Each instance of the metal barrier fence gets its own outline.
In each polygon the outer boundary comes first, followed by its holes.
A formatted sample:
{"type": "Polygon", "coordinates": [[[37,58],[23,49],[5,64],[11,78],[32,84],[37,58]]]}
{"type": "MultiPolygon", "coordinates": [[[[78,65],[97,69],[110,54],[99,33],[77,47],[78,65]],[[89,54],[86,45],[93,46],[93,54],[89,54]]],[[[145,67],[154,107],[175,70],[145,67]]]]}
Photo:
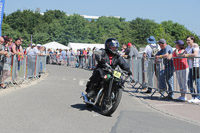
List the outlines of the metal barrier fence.
{"type": "Polygon", "coordinates": [[[156,91],[160,93],[163,97],[165,92],[166,93],[171,96],[175,93],[187,94],[191,94],[193,98],[194,97],[199,97],[200,99],[200,67],[200,57],[188,58],[184,57],[176,57],[169,59],[165,59],[145,58],[136,58],[138,57],[128,60],[128,61],[130,65],[132,73],[133,73],[132,78],[135,82],[133,86],[134,89],[137,84],[141,86],[136,90],[147,87],[151,88],[155,90],[153,94],[152,93],[152,97],[156,91]]]}
{"type": "Polygon", "coordinates": [[[30,78],[35,78],[39,77],[40,74],[45,72],[46,70],[46,56],[28,56],[30,55],[18,56],[15,55],[8,58],[5,57],[1,60],[0,65],[0,84],[4,84],[9,85],[18,84],[30,78]]]}
{"type": "Polygon", "coordinates": [[[59,64],[65,66],[78,67],[82,68],[91,69],[95,67],[96,65],[96,60],[92,57],[94,56],[76,56],[78,55],[72,56],[74,55],[63,57],[60,55],[50,54],[52,55],[47,56],[48,59],[47,64],[59,64]]]}

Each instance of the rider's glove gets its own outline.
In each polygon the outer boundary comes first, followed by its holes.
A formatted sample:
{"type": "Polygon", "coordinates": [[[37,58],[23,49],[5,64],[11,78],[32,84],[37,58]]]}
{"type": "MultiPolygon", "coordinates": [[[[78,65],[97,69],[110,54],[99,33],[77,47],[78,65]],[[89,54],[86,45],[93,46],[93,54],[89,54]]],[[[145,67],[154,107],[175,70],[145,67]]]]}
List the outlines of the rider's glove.
{"type": "Polygon", "coordinates": [[[106,59],[104,58],[102,58],[100,62],[103,64],[105,64],[106,63],[106,59]]]}
{"type": "Polygon", "coordinates": [[[120,55],[118,52],[116,53],[115,54],[119,59],[120,55]]]}
{"type": "Polygon", "coordinates": [[[128,73],[129,76],[133,74],[132,73],[130,70],[128,73]]]}

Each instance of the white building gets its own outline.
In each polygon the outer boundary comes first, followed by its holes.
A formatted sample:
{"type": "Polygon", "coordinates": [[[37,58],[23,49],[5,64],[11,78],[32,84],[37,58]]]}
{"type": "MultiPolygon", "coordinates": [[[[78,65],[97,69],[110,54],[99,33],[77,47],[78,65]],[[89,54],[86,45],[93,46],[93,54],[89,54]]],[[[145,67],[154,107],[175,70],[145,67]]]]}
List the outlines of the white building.
{"type": "Polygon", "coordinates": [[[103,44],[95,44],[81,43],[71,43],[71,41],[68,45],[68,47],[72,48],[73,50],[77,51],[77,49],[81,49],[85,48],[85,49],[89,48],[93,49],[95,47],[99,49],[104,48],[105,48],[105,45],[103,44]]]}

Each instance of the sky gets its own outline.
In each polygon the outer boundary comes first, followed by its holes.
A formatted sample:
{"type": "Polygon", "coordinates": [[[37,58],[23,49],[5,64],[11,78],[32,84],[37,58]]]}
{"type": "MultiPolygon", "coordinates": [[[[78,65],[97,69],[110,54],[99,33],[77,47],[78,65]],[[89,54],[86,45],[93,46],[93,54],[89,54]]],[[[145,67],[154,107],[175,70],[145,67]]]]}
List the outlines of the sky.
{"type": "Polygon", "coordinates": [[[178,23],[183,25],[189,30],[193,32],[198,35],[200,35],[200,0],[5,0],[5,7],[4,11],[7,15],[20,9],[20,10],[29,9],[35,11],[38,7],[42,13],[48,10],[53,10],[57,9],[63,11],[68,14],[76,14],[94,16],[119,16],[126,19],[126,21],[130,21],[138,17],[146,19],[151,19],[158,23],[165,21],[171,20],[178,23]]]}

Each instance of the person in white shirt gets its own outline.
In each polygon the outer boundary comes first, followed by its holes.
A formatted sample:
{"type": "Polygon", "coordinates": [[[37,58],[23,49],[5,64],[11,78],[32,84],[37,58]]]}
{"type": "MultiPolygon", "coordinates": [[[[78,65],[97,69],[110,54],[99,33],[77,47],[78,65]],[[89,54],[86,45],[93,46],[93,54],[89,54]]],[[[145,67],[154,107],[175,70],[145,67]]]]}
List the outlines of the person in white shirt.
{"type": "Polygon", "coordinates": [[[153,53],[152,54],[154,48],[157,48],[159,52],[161,49],[160,47],[157,43],[156,45],[156,40],[154,36],[149,36],[151,37],[147,38],[148,45],[146,46],[143,54],[143,57],[148,57],[149,58],[154,56],[153,53]]]}
{"type": "Polygon", "coordinates": [[[194,36],[187,36],[186,41],[188,45],[188,46],[185,50],[186,52],[187,53],[182,56],[185,57],[192,57],[194,58],[190,58],[188,59],[189,67],[189,72],[188,85],[188,89],[189,87],[191,94],[192,92],[192,99],[187,101],[189,102],[196,103],[200,103],[200,82],[199,65],[199,48],[198,44],[195,43],[195,39],[194,36]],[[193,86],[193,84],[194,80],[196,82],[197,90],[196,92],[193,86]]]}
{"type": "Polygon", "coordinates": [[[30,78],[34,77],[35,68],[36,58],[37,52],[35,48],[36,45],[34,44],[32,44],[30,49],[27,50],[27,62],[28,60],[27,66],[28,70],[27,68],[27,77],[30,78]]]}
{"type": "MultiPolygon", "coordinates": [[[[148,78],[148,82],[147,80],[148,85],[153,86],[153,77],[152,79],[155,69],[153,62],[153,58],[151,58],[155,56],[157,52],[161,50],[160,46],[157,43],[156,45],[156,40],[154,36],[149,36],[151,37],[147,38],[148,45],[146,46],[144,51],[143,56],[144,59],[149,58],[150,61],[146,61],[146,62],[148,65],[148,72],[147,70],[148,74],[147,72],[148,78]]],[[[148,87],[148,90],[144,93],[150,93],[152,92],[152,88],[150,87],[148,87]]]]}
{"type": "Polygon", "coordinates": [[[88,53],[87,52],[88,56],[88,69],[92,70],[92,53],[93,55],[91,48],[89,48],[87,49],[88,53]]]}
{"type": "Polygon", "coordinates": [[[26,48],[26,56],[28,53],[31,49],[32,44],[27,45],[30,46],[26,48]]]}
{"type": "Polygon", "coordinates": [[[42,53],[40,52],[42,45],[41,44],[37,44],[37,47],[34,47],[34,49],[36,53],[36,55],[42,55],[42,53]]]}

